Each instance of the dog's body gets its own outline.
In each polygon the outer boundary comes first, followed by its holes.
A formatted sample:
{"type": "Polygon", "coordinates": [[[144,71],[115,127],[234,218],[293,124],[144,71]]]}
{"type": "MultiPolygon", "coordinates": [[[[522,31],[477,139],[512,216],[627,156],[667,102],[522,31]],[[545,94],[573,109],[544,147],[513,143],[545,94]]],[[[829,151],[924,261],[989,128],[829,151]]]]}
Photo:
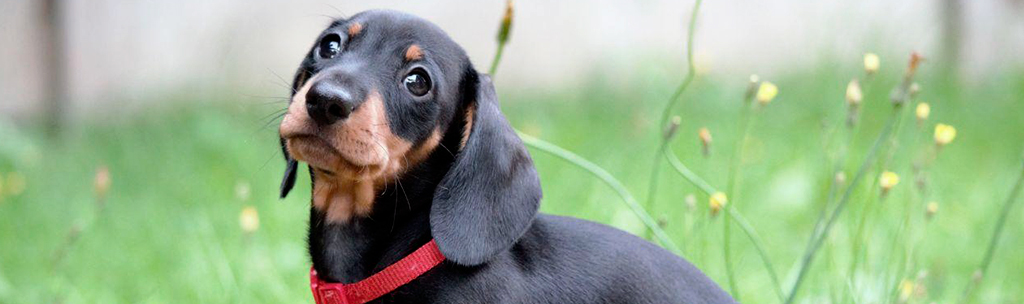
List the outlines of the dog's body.
{"type": "Polygon", "coordinates": [[[369,11],[335,22],[322,34],[296,74],[292,101],[281,127],[282,144],[289,162],[282,188],[282,197],[291,189],[298,160],[309,162],[313,191],[308,245],[315,270],[324,281],[351,283],[360,281],[396,262],[433,239],[445,258],[445,262],[373,302],[378,303],[731,303],[729,296],[688,262],[644,240],[607,226],[571,218],[536,214],[541,195],[540,183],[527,151],[500,112],[491,80],[475,71],[464,52],[437,27],[413,16],[389,11],[369,11]]]}

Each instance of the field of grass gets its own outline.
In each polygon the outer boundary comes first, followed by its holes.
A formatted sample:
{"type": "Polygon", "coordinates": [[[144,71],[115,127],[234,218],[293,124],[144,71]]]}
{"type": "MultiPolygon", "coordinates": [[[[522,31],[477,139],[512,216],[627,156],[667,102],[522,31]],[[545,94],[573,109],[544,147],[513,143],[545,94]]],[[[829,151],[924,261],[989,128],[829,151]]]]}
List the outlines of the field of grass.
{"type": "MultiPolygon", "coordinates": [[[[284,165],[277,145],[276,124],[265,117],[284,105],[241,95],[177,102],[128,117],[86,120],[71,127],[59,141],[46,139],[36,126],[0,122],[0,292],[0,303],[170,303],[311,302],[307,280],[309,261],[304,245],[309,193],[308,176],[300,172],[297,190],[286,200],[278,200],[276,191],[284,165]],[[259,228],[250,234],[239,228],[240,213],[248,205],[258,210],[259,228]],[[109,168],[110,189],[99,196],[94,181],[98,168],[109,168]]],[[[872,164],[815,260],[796,300],[803,303],[957,302],[981,261],[1011,187],[1021,172],[1021,152],[1024,147],[1024,76],[996,75],[961,85],[923,68],[918,81],[923,89],[916,100],[931,103],[931,115],[919,125],[909,110],[891,148],[883,151],[884,169],[872,164]],[[933,155],[932,129],[936,123],[952,124],[959,132],[955,140],[933,155]],[[895,172],[902,180],[881,200],[874,184],[882,170],[895,172]],[[932,156],[925,192],[916,189],[913,162],[932,156]],[[864,214],[863,257],[851,273],[853,238],[864,214]],[[929,220],[924,213],[929,200],[940,208],[929,220]]],[[[828,194],[832,129],[846,118],[844,97],[847,81],[862,74],[856,58],[847,62],[822,63],[819,69],[761,78],[777,84],[781,92],[769,105],[752,113],[755,118],[741,157],[736,192],[728,201],[756,230],[786,292],[796,279],[800,260],[828,194]]],[[[649,67],[645,76],[624,86],[610,75],[587,80],[587,85],[556,92],[527,92],[497,85],[505,113],[517,129],[569,149],[610,171],[642,202],[646,201],[651,169],[659,141],[661,111],[682,75],[662,67],[649,67]]],[[[711,75],[699,75],[674,112],[683,119],[671,147],[683,162],[717,188],[725,189],[731,155],[739,136],[739,111],[748,81],[711,75]],[[706,126],[714,137],[709,156],[703,157],[696,130],[706,126]]],[[[729,290],[723,259],[723,215],[710,216],[708,197],[661,162],[660,185],[649,213],[660,220],[685,257],[729,290]]],[[[645,227],[611,190],[581,169],[537,150],[531,150],[544,186],[543,212],[579,217],[610,224],[643,236],[645,227]]],[[[988,273],[970,300],[979,303],[1024,303],[1024,238],[1024,207],[1016,206],[1011,213],[988,273]]],[[[876,77],[863,83],[865,94],[862,116],[851,140],[850,154],[843,167],[849,182],[890,112],[889,90],[898,84],[904,56],[883,56],[884,67],[876,77]]],[[[731,247],[739,297],[749,303],[779,303],[760,257],[745,235],[733,227],[731,247]]]]}

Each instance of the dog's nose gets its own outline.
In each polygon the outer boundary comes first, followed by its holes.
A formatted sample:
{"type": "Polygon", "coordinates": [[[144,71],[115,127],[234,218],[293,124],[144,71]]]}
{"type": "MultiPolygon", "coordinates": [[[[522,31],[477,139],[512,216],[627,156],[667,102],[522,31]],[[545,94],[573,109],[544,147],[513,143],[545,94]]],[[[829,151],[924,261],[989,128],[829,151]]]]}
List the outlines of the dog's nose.
{"type": "Polygon", "coordinates": [[[358,94],[355,94],[355,90],[347,89],[333,81],[326,80],[315,82],[306,95],[306,105],[308,114],[318,125],[325,126],[330,125],[338,121],[347,118],[357,105],[359,100],[358,94]]]}

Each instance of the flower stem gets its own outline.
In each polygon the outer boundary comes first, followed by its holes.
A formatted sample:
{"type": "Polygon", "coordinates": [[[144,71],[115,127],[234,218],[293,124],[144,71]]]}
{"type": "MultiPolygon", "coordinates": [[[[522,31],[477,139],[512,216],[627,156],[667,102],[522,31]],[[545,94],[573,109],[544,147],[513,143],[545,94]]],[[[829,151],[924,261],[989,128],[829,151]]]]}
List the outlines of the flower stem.
{"type": "MultiPolygon", "coordinates": [[[[754,246],[762,260],[773,284],[774,289],[781,303],[784,299],[784,295],[774,266],[768,256],[761,238],[753,227],[738,211],[731,207],[731,204],[726,204],[726,216],[736,221],[739,226],[754,246]]],[[[670,147],[665,147],[664,153],[666,158],[676,172],[689,182],[694,185],[706,195],[710,195],[718,191],[682,163],[670,147]]]]}
{"type": "Polygon", "coordinates": [[[562,159],[587,171],[612,188],[641,221],[652,231],[654,235],[662,244],[675,253],[680,254],[681,250],[657,224],[655,220],[651,217],[635,199],[621,182],[616,179],[609,173],[599,166],[569,151],[555,145],[518,131],[516,132],[526,145],[562,159]]]}
{"type": "Polygon", "coordinates": [[[504,49],[506,44],[504,41],[500,41],[493,59],[488,73],[491,77],[495,77],[496,72],[499,64],[502,58],[504,49]]]}
{"type": "Polygon", "coordinates": [[[1009,214],[1021,191],[1024,186],[1024,167],[1022,167],[1021,174],[1018,178],[1007,199],[1004,203],[1001,212],[997,221],[995,229],[988,245],[982,261],[976,272],[982,276],[977,278],[966,286],[959,302],[960,303],[967,303],[974,289],[980,284],[982,279],[986,276],[987,269],[993,258],[995,250],[1009,214]]]}
{"type": "MultiPolygon", "coordinates": [[[[696,21],[702,0],[696,0],[692,9],[687,32],[687,73],[682,82],[671,96],[662,112],[662,116],[657,127],[659,131],[668,124],[672,109],[678,101],[682,93],[689,87],[696,75],[696,71],[693,58],[694,54],[693,50],[696,21]]],[[[652,209],[654,204],[658,181],[658,175],[660,167],[660,154],[663,153],[664,149],[670,142],[672,138],[664,136],[659,136],[660,142],[654,159],[647,196],[647,200],[645,205],[648,210],[652,209]]],[[[647,232],[649,237],[650,231],[647,232]]]]}
{"type": "Polygon", "coordinates": [[[817,251],[828,236],[831,229],[846,205],[859,182],[863,179],[875,156],[887,140],[889,135],[893,130],[896,122],[900,116],[900,108],[895,108],[888,119],[886,124],[858,169],[855,175],[841,197],[836,207],[831,214],[819,233],[810,237],[815,241],[810,242],[801,260],[797,278],[793,285],[785,302],[786,304],[793,303],[801,285],[805,278],[817,251]]]}
{"type": "MultiPolygon", "coordinates": [[[[556,145],[528,135],[517,130],[515,131],[523,141],[525,145],[550,154],[564,160],[585,170],[604,182],[616,192],[636,215],[654,234],[660,242],[670,250],[677,254],[681,254],[681,250],[657,224],[655,220],[640,206],[623,184],[616,179],[609,173],[599,166],[567,150],[556,145]]],[[[491,77],[495,77],[496,70],[501,60],[507,40],[499,39],[497,50],[489,70],[491,77]]],[[[507,22],[511,23],[511,19],[507,22]]]]}
{"type": "MultiPolygon", "coordinates": [[[[733,154],[731,156],[729,165],[726,192],[726,197],[731,200],[730,204],[735,206],[737,201],[735,193],[736,177],[738,173],[745,144],[749,135],[749,130],[752,118],[750,114],[751,110],[751,104],[750,100],[744,100],[740,115],[740,130],[741,134],[734,146],[733,154]]],[[[737,302],[741,302],[740,297],[740,292],[735,277],[735,273],[731,257],[731,240],[730,217],[723,218],[723,257],[730,289],[734,298],[737,302]]]]}

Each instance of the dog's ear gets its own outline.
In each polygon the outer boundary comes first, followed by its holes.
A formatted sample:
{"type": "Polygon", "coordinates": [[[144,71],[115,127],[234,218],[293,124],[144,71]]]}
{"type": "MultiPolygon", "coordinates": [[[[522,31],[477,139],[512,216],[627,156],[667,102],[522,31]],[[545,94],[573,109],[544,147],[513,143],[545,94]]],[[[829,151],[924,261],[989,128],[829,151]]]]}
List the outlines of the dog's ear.
{"type": "Polygon", "coordinates": [[[293,187],[296,179],[297,164],[298,164],[296,160],[290,157],[286,148],[284,139],[282,138],[280,141],[282,151],[286,162],[286,166],[283,178],[280,187],[280,198],[284,199],[293,187]]]}
{"type": "Polygon", "coordinates": [[[435,193],[430,215],[431,232],[444,256],[449,260],[458,264],[469,266],[485,263],[493,256],[510,248],[523,234],[531,224],[536,214],[542,194],[539,179],[527,150],[501,112],[494,88],[489,77],[470,70],[462,84],[471,88],[466,91],[467,114],[472,120],[466,124],[470,129],[468,139],[457,155],[452,166],[439,184],[435,193]]]}
{"type": "MultiPolygon", "coordinates": [[[[290,156],[287,150],[286,143],[284,138],[279,138],[283,156],[286,162],[286,166],[280,187],[280,198],[282,199],[286,197],[293,187],[296,179],[296,174],[298,162],[290,156]]],[[[304,67],[312,65],[312,51],[306,55],[304,60],[293,79],[291,90],[292,96],[297,92],[302,85],[310,78],[311,72],[304,67]]],[[[289,99],[289,106],[291,102],[289,99]]]]}

